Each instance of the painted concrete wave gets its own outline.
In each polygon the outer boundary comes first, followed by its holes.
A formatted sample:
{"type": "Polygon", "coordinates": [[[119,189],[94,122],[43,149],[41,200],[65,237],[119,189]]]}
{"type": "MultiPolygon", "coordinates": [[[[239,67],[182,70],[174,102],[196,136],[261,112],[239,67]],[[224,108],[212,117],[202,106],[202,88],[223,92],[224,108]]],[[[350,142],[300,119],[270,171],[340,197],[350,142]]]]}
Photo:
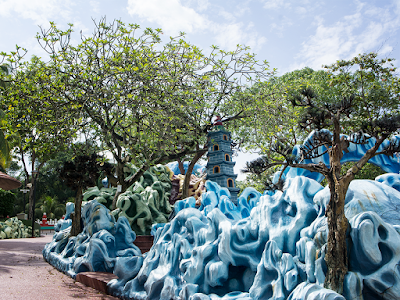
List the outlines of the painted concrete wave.
{"type": "Polygon", "coordinates": [[[104,206],[93,200],[83,207],[84,231],[76,237],[68,239],[68,219],[58,225],[52,242],[45,247],[43,253],[46,260],[71,276],[84,271],[100,271],[113,272],[119,278],[108,283],[109,292],[123,299],[306,299],[397,299],[400,294],[400,222],[395,206],[400,204],[400,192],[394,188],[400,185],[398,174],[386,174],[382,182],[367,180],[354,180],[350,185],[346,200],[346,215],[349,219],[350,225],[348,236],[350,263],[343,296],[323,288],[326,269],[324,259],[327,236],[325,210],[329,197],[329,190],[323,187],[315,180],[301,176],[287,179],[285,190],[264,196],[252,189],[245,190],[240,196],[237,207],[230,200],[229,191],[212,182],[207,182],[207,192],[203,196],[201,208],[197,209],[190,198],[181,201],[175,206],[176,216],[170,223],[152,227],[155,236],[153,248],[143,256],[133,244],[135,237],[126,218],[120,217],[117,222],[104,206]]]}

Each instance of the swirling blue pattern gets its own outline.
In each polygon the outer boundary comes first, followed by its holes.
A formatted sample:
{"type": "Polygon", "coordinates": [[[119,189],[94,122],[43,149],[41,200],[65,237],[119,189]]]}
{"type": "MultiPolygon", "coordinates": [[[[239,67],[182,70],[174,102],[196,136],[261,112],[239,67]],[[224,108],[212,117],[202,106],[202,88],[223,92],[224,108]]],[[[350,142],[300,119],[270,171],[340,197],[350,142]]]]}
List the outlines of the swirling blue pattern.
{"type": "Polygon", "coordinates": [[[223,299],[228,300],[273,299],[306,300],[329,299],[398,299],[400,291],[400,220],[397,208],[400,208],[399,174],[386,174],[375,180],[352,180],[345,201],[345,213],[349,221],[349,271],[345,278],[343,296],[324,288],[326,265],[324,260],[327,237],[325,210],[330,197],[328,188],[324,188],[315,180],[302,176],[287,178],[284,190],[262,195],[253,189],[246,189],[239,197],[237,206],[231,202],[229,191],[210,181],[206,182],[207,192],[203,196],[201,206],[197,208],[191,198],[180,201],[175,207],[176,216],[170,223],[153,225],[154,243],[150,251],[143,256],[133,244],[135,236],[125,218],[119,218],[117,222],[106,208],[94,200],[83,206],[82,215],[85,230],[76,237],[68,238],[69,218],[60,223],[51,243],[46,245],[43,254],[47,261],[74,278],[78,272],[91,271],[113,272],[119,278],[108,282],[108,289],[110,293],[123,299],[171,299],[208,300],[223,299]]]}
{"type": "Polygon", "coordinates": [[[84,226],[83,232],[75,237],[70,237],[71,222],[70,215],[73,211],[73,205],[72,203],[67,206],[67,214],[65,219],[59,221],[55,228],[55,233],[52,241],[45,246],[43,253],[45,260],[60,270],[75,278],[76,274],[85,271],[93,271],[114,272],[115,266],[120,264],[119,260],[123,261],[131,257],[141,256],[141,252],[133,243],[136,237],[135,233],[131,229],[128,220],[123,217],[119,218],[117,223],[106,207],[95,200],[91,200],[82,209],[82,218],[84,226]]]}
{"type": "Polygon", "coordinates": [[[351,260],[349,272],[346,277],[344,297],[323,287],[326,269],[324,260],[326,240],[326,219],[324,215],[329,194],[319,183],[306,177],[299,176],[287,180],[284,192],[258,197],[248,217],[239,219],[240,206],[232,213],[231,205],[226,205],[229,197],[224,190],[211,183],[200,210],[189,206],[191,201],[186,199],[171,222],[157,229],[153,247],[144,259],[140,271],[135,260],[135,275],[130,278],[112,280],[108,286],[111,293],[124,299],[314,299],[375,299],[383,295],[383,299],[396,299],[400,292],[400,271],[397,267],[400,260],[400,236],[398,222],[386,213],[390,203],[400,203],[400,192],[380,182],[356,180],[351,183],[346,201],[346,214],[350,221],[349,233],[351,260]],[[375,205],[374,195],[379,198],[380,205],[375,205]]]}
{"type": "MultiPolygon", "coordinates": [[[[357,144],[350,142],[347,150],[343,152],[343,156],[340,162],[343,164],[347,162],[358,161],[368,150],[374,146],[376,142],[376,138],[365,135],[365,144],[357,144]]],[[[399,157],[389,156],[382,154],[370,158],[369,162],[380,167],[383,171],[390,173],[400,173],[400,162],[399,157]]],[[[305,140],[302,145],[296,145],[293,149],[292,154],[299,159],[300,164],[317,163],[321,162],[328,166],[329,166],[329,154],[327,153],[321,156],[311,159],[301,159],[301,147],[302,147],[312,144],[317,135],[317,131],[312,131],[305,140]]],[[[323,175],[319,173],[313,172],[300,168],[295,168],[289,167],[285,169],[282,179],[289,178],[293,178],[297,176],[306,176],[320,182],[324,179],[323,175]]],[[[386,139],[380,146],[377,151],[377,153],[388,147],[389,143],[400,144],[400,135],[395,135],[390,139],[386,139]]],[[[278,171],[274,176],[273,182],[277,183],[281,171],[278,171]]],[[[318,132],[322,132],[327,135],[332,135],[330,131],[325,129],[323,129],[318,132]]],[[[318,148],[318,153],[323,153],[327,149],[322,146],[318,148]]],[[[340,135],[344,138],[349,139],[349,135],[340,135]]]]}

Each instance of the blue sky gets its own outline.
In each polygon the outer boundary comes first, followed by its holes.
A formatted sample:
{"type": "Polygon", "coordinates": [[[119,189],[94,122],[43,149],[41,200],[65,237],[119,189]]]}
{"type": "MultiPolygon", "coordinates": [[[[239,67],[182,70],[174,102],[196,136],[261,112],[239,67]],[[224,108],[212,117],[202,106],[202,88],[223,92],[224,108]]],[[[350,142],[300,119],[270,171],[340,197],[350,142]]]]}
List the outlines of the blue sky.
{"type": "MultiPolygon", "coordinates": [[[[391,57],[400,60],[400,0],[241,0],[116,0],[112,1],[58,0],[0,0],[0,51],[8,52],[14,50],[16,44],[28,49],[28,57],[33,54],[46,58],[35,38],[40,26],[48,28],[49,21],[53,21],[62,28],[67,28],[67,23],[74,23],[77,39],[80,31],[89,36],[94,28],[92,18],[98,20],[105,15],[107,20],[120,19],[126,23],[136,23],[143,27],[161,28],[166,39],[170,36],[175,36],[181,31],[185,32],[188,41],[207,51],[213,43],[226,50],[233,49],[236,44],[243,44],[251,47],[259,60],[267,60],[272,68],[277,68],[280,74],[307,66],[318,69],[324,64],[330,64],[339,59],[348,59],[360,53],[374,51],[385,57],[391,57]]],[[[247,160],[248,156],[240,156],[241,161],[247,160]]],[[[400,61],[395,61],[396,66],[400,66],[400,61]]]]}

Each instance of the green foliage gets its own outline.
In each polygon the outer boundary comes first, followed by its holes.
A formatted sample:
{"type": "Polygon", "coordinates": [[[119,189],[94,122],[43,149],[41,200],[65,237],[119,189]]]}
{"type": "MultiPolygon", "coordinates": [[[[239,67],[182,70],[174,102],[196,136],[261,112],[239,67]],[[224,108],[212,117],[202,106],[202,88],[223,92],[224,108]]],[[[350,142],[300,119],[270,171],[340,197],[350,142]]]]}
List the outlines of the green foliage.
{"type": "Polygon", "coordinates": [[[262,193],[266,190],[264,182],[265,182],[264,174],[259,175],[253,174],[248,174],[244,180],[242,181],[236,181],[236,186],[240,189],[239,194],[240,195],[243,191],[245,188],[250,187],[254,188],[261,193],[262,193]]]}
{"type": "Polygon", "coordinates": [[[74,149],[70,149],[67,151],[58,152],[55,157],[47,161],[43,166],[40,171],[37,181],[37,199],[40,199],[48,197],[55,199],[60,203],[66,203],[68,198],[75,197],[76,191],[67,186],[64,181],[60,177],[60,171],[62,167],[65,162],[73,159],[74,155],[74,149]]]}
{"type": "Polygon", "coordinates": [[[269,148],[278,141],[288,145],[293,146],[299,143],[308,135],[309,131],[299,129],[298,124],[303,109],[298,107],[293,107],[289,100],[292,94],[300,88],[310,86],[321,92],[328,93],[324,92],[327,85],[326,81],[328,77],[327,73],[323,71],[315,71],[309,68],[302,69],[287,73],[281,76],[273,76],[266,81],[257,83],[243,91],[239,92],[235,95],[237,100],[244,101],[246,118],[241,118],[234,121],[229,128],[233,133],[236,140],[240,141],[240,147],[247,149],[254,149],[261,150],[261,154],[265,154],[270,155],[269,148]]]}
{"type": "Polygon", "coordinates": [[[39,208],[35,208],[35,220],[37,219],[41,220],[43,216],[43,211],[39,208]]]}
{"type": "Polygon", "coordinates": [[[95,186],[98,178],[100,174],[100,162],[99,158],[96,153],[91,155],[80,155],[76,157],[71,161],[66,161],[63,166],[60,173],[61,177],[68,186],[75,189],[75,190],[84,188],[90,186],[95,186]]]}
{"type": "MultiPolygon", "coordinates": [[[[141,32],[137,24],[125,24],[117,20],[108,25],[104,18],[97,23],[93,36],[83,37],[78,45],[71,45],[72,27],[65,31],[60,30],[53,22],[48,30],[43,30],[37,37],[42,46],[50,55],[50,62],[44,66],[37,58],[29,64],[22,64],[28,72],[23,72],[27,87],[16,89],[15,94],[21,95],[34,94],[37,89],[43,92],[38,100],[42,105],[29,105],[33,107],[44,107],[43,110],[57,112],[57,115],[46,115],[46,119],[51,120],[50,129],[64,128],[64,137],[75,124],[71,120],[76,121],[86,132],[98,137],[104,148],[111,151],[118,165],[117,172],[119,182],[125,186],[123,165],[130,160],[139,167],[139,173],[152,165],[173,160],[201,149],[214,116],[219,113],[223,118],[225,110],[232,106],[232,95],[243,88],[244,84],[267,75],[267,65],[256,61],[254,55],[247,52],[248,48],[240,46],[234,51],[226,52],[214,47],[211,54],[207,57],[196,47],[186,42],[181,35],[162,45],[160,36],[162,32],[158,29],[154,30],[148,28],[141,32]],[[58,119],[64,124],[58,125],[58,119]]],[[[10,64],[18,65],[22,56],[18,51],[8,57],[10,64]]],[[[242,106],[236,105],[237,110],[231,111],[229,117],[238,117],[242,112],[242,106]]],[[[20,111],[19,116],[29,123],[32,119],[20,111]]],[[[46,142],[47,148],[40,150],[44,153],[53,145],[46,142]]],[[[6,96],[22,103],[21,98],[6,96]]],[[[12,102],[11,109],[16,110],[12,102]]],[[[36,142],[32,136],[30,141],[36,142]]]]}
{"type": "MultiPolygon", "coordinates": [[[[5,171],[5,168],[7,168],[11,159],[10,156],[10,150],[8,142],[6,139],[5,133],[6,127],[6,116],[3,110],[4,109],[1,105],[0,108],[0,171],[5,171]]],[[[0,90],[5,88],[6,86],[6,80],[2,78],[8,75],[8,67],[5,65],[0,65],[0,90]]]]}
{"type": "Polygon", "coordinates": [[[48,219],[60,219],[65,213],[65,204],[62,204],[58,203],[57,199],[53,198],[49,196],[45,196],[42,198],[38,200],[40,201],[36,205],[37,209],[39,207],[42,213],[46,213],[48,219]]]}
{"type": "Polygon", "coordinates": [[[6,217],[7,215],[11,216],[13,214],[14,210],[15,195],[11,192],[0,189],[0,215],[3,215],[1,216],[6,217]]]}
{"type": "MultiPolygon", "coordinates": [[[[269,134],[268,130],[256,123],[254,129],[266,133],[267,138],[259,146],[264,152],[263,169],[279,165],[302,168],[312,172],[319,172],[327,179],[330,190],[330,200],[326,208],[328,239],[325,260],[328,270],[324,286],[342,294],[344,277],[348,270],[347,265],[346,235],[347,223],[341,220],[345,220],[344,209],[345,198],[350,183],[371,158],[377,155],[386,155],[391,156],[400,151],[400,145],[392,140],[386,147],[379,148],[385,140],[395,134],[400,126],[400,108],[398,104],[400,95],[400,80],[396,73],[391,59],[378,59],[376,52],[360,55],[348,61],[341,60],[330,66],[326,66],[327,71],[316,72],[306,69],[306,76],[295,76],[294,81],[284,82],[279,91],[284,91],[281,104],[291,105],[296,112],[294,120],[299,124],[297,131],[293,131],[293,122],[282,123],[282,134],[269,134]],[[366,144],[370,136],[376,137],[374,145],[370,146],[367,152],[344,173],[340,162],[344,152],[349,151],[350,143],[366,144]],[[291,150],[293,142],[289,138],[292,132],[304,133],[315,129],[313,137],[306,146],[300,146],[297,156],[293,157],[291,150]],[[329,154],[329,165],[313,163],[302,163],[302,159],[315,159],[325,154],[329,154]],[[309,73],[313,80],[308,82],[309,73]],[[329,133],[320,129],[330,129],[329,133]]],[[[267,105],[275,107],[273,102],[275,93],[266,96],[255,92],[256,97],[267,105]]],[[[284,111],[289,111],[282,105],[284,111]]]]}
{"type": "Polygon", "coordinates": [[[283,151],[276,151],[279,144],[289,148],[301,143],[312,130],[324,128],[334,130],[333,116],[339,116],[340,122],[340,133],[351,135],[360,130],[378,138],[382,133],[386,136],[397,131],[399,108],[398,104],[400,92],[399,78],[396,74],[391,59],[378,59],[375,53],[360,55],[349,61],[339,61],[331,66],[326,66],[326,70],[317,71],[307,68],[287,73],[279,77],[273,77],[267,81],[251,87],[236,97],[249,97],[254,104],[250,105],[254,117],[238,121],[235,134],[241,136],[243,145],[249,148],[262,149],[261,153],[266,156],[273,167],[273,162],[280,163],[286,159],[290,160],[289,153],[282,155],[283,151]]]}
{"type": "MultiPolygon", "coordinates": [[[[355,175],[354,179],[365,179],[374,180],[376,177],[385,173],[381,168],[370,163],[368,163],[355,175]]],[[[346,173],[354,164],[355,163],[349,162],[342,165],[341,174],[342,176],[346,174],[346,173]]],[[[321,185],[325,186],[327,185],[327,181],[325,178],[321,183],[321,185]]]]}
{"type": "Polygon", "coordinates": [[[41,162],[45,162],[61,149],[67,149],[69,140],[74,137],[75,130],[74,123],[74,119],[69,112],[69,108],[64,105],[60,105],[57,107],[51,107],[50,103],[55,100],[60,104],[61,100],[59,95],[53,93],[49,88],[55,78],[48,71],[45,64],[38,58],[34,56],[31,61],[22,63],[9,75],[9,85],[1,92],[4,99],[6,112],[8,121],[8,132],[15,133],[13,137],[13,145],[19,155],[30,154],[32,159],[35,160],[31,162],[35,165],[37,159],[41,162]]]}

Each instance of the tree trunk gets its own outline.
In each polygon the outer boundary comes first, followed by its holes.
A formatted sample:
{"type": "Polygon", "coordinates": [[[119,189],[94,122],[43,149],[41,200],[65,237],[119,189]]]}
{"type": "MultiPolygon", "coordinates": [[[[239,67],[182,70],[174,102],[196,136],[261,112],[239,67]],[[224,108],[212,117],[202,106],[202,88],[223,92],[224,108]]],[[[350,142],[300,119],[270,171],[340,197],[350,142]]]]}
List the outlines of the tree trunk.
{"type": "Polygon", "coordinates": [[[116,204],[118,197],[122,191],[123,193],[127,188],[128,186],[126,182],[125,181],[124,168],[124,164],[120,162],[118,162],[117,165],[117,175],[118,181],[117,183],[122,186],[121,192],[118,192],[118,189],[114,196],[111,207],[113,211],[115,208],[116,210],[116,204]]]}
{"type": "Polygon", "coordinates": [[[326,209],[326,213],[328,230],[328,239],[325,260],[328,268],[324,284],[325,287],[333,290],[340,294],[343,292],[343,284],[344,278],[348,270],[348,264],[346,238],[346,231],[348,226],[348,222],[344,212],[345,198],[351,178],[340,178],[341,166],[341,159],[343,155],[342,147],[340,137],[340,128],[338,119],[334,118],[334,130],[333,143],[329,153],[330,157],[330,170],[328,180],[331,197],[326,209]]]}
{"type": "Polygon", "coordinates": [[[181,175],[185,175],[184,163],[182,163],[184,162],[180,159],[177,160],[178,163],[178,167],[181,173],[181,175]]]}
{"type": "MultiPolygon", "coordinates": [[[[34,217],[33,199],[34,190],[35,186],[33,183],[33,180],[31,180],[31,183],[32,185],[29,192],[29,205],[28,216],[28,220],[32,220],[34,217]]],[[[33,179],[33,176],[32,177],[33,179]]]]}
{"type": "Polygon", "coordinates": [[[38,173],[34,174],[32,174],[31,179],[31,186],[29,194],[29,209],[28,220],[33,220],[35,216],[35,210],[34,203],[35,189],[36,189],[38,173]]]}
{"type": "Polygon", "coordinates": [[[129,186],[131,185],[140,179],[140,178],[144,173],[146,171],[150,168],[149,167],[146,163],[146,165],[142,165],[130,179],[127,183],[127,186],[129,186]]]}
{"type": "Polygon", "coordinates": [[[122,191],[125,191],[128,185],[127,184],[125,181],[124,164],[125,163],[119,162],[117,164],[117,172],[118,184],[122,186],[122,191]]]}
{"type": "Polygon", "coordinates": [[[328,240],[325,259],[328,269],[325,280],[324,286],[341,294],[343,291],[343,284],[344,278],[348,270],[347,246],[346,243],[346,231],[348,226],[348,222],[344,212],[345,197],[347,190],[347,186],[341,186],[331,181],[329,185],[331,194],[330,201],[327,207],[326,211],[328,230],[328,240]]]}
{"type": "Polygon", "coordinates": [[[70,234],[70,236],[76,236],[82,231],[81,224],[81,214],[82,194],[82,188],[83,187],[79,186],[77,192],[77,194],[75,200],[75,210],[73,214],[72,215],[72,224],[70,234]]]}
{"type": "Polygon", "coordinates": [[[198,161],[207,151],[208,150],[202,150],[196,153],[196,154],[190,163],[186,172],[182,189],[182,199],[189,197],[189,194],[190,178],[195,165],[198,161]]]}
{"type": "Polygon", "coordinates": [[[123,192],[120,192],[117,190],[115,195],[114,196],[112,203],[111,209],[114,210],[116,209],[116,203],[118,199],[119,195],[123,192]]]}
{"type": "MultiPolygon", "coordinates": [[[[33,220],[35,216],[35,208],[33,204],[34,190],[36,188],[35,183],[35,174],[32,173],[30,180],[31,185],[29,195],[29,203],[28,218],[29,220],[33,220]]],[[[34,169],[34,167],[36,159],[36,155],[35,151],[32,151],[31,160],[32,168],[32,172],[34,169]]],[[[28,173],[24,160],[23,151],[21,155],[23,161],[24,167],[26,174],[28,174],[28,173]]]]}

